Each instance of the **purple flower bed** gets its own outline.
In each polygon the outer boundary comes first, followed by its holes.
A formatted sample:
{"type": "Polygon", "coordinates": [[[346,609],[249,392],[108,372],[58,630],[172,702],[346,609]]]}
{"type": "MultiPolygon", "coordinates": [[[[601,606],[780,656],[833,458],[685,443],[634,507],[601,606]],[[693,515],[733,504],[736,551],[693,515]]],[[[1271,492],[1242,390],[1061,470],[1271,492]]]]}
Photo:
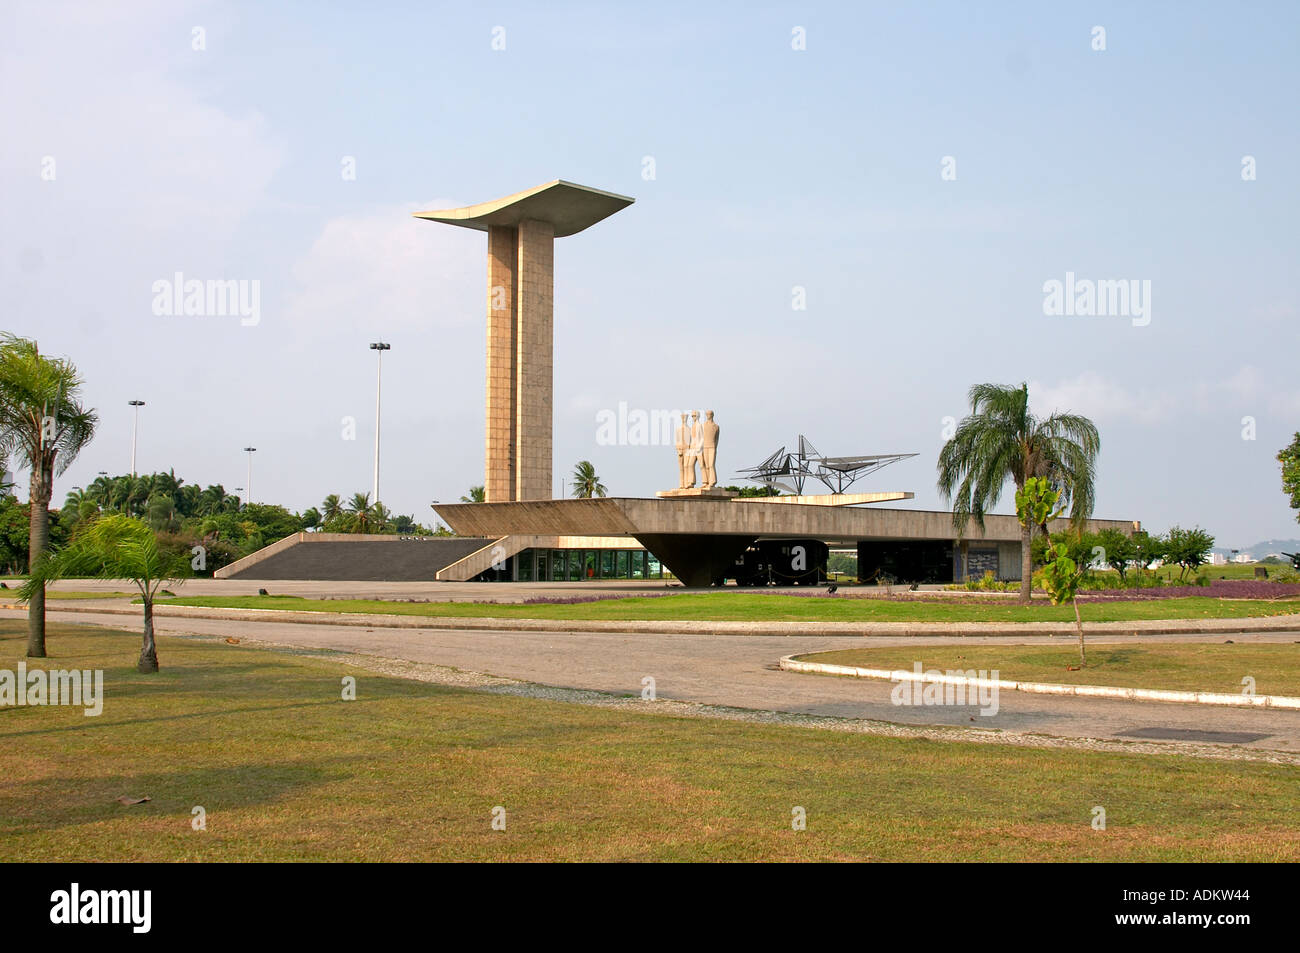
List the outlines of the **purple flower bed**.
{"type": "Polygon", "coordinates": [[[623,593],[574,595],[576,596],[546,596],[530,597],[518,603],[524,605],[567,605],[633,598],[656,598],[674,594],[670,592],[647,592],[633,595],[623,593]]]}
{"type": "MultiPolygon", "coordinates": [[[[1237,599],[1281,599],[1300,596],[1300,584],[1284,584],[1260,580],[1216,580],[1205,586],[1185,585],[1137,589],[1087,590],[1079,592],[1080,602],[1145,601],[1180,597],[1199,597],[1237,599]]],[[[773,596],[790,596],[806,598],[930,602],[948,605],[989,605],[1004,599],[991,600],[990,596],[1014,597],[1016,593],[945,594],[908,590],[900,586],[895,592],[853,589],[831,593],[822,586],[794,591],[777,591],[764,587],[750,589],[729,587],[727,591],[773,596]]],[[[657,598],[703,591],[673,587],[664,590],[638,593],[588,593],[569,596],[534,596],[518,602],[493,599],[457,600],[489,605],[570,605],[633,598],[657,598]]],[[[412,598],[398,601],[425,603],[433,600],[412,598]]],[[[1041,601],[1041,591],[1035,601],[1041,601]]]]}
{"type": "Polygon", "coordinates": [[[1205,586],[1187,585],[1137,589],[1123,589],[1080,592],[1080,601],[1112,602],[1119,601],[1138,601],[1185,597],[1202,597],[1236,599],[1277,599],[1300,596],[1300,584],[1284,584],[1260,580],[1216,580],[1205,586]]]}

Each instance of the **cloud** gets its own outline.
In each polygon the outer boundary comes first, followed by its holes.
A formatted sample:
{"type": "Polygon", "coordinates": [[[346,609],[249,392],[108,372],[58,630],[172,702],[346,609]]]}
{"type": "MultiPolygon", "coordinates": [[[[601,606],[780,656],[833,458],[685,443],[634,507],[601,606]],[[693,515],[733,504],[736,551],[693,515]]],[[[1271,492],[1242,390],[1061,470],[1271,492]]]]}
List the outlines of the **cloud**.
{"type": "Polygon", "coordinates": [[[1246,413],[1266,411],[1279,416],[1300,416],[1300,391],[1276,382],[1254,365],[1244,365],[1230,376],[1208,380],[1175,382],[1155,392],[1145,387],[1132,388],[1097,372],[1087,372],[1051,386],[1030,382],[1031,402],[1037,414],[1068,411],[1103,420],[1127,419],[1145,424],[1164,422],[1181,408],[1196,414],[1212,413],[1227,407],[1246,413]]]}
{"type": "Polygon", "coordinates": [[[1291,380],[1279,381],[1254,365],[1244,365],[1234,373],[1224,378],[1200,382],[1195,391],[1195,406],[1199,412],[1206,412],[1227,402],[1245,413],[1265,411],[1273,415],[1293,417],[1300,415],[1300,389],[1296,389],[1291,380]]]}
{"type": "Polygon", "coordinates": [[[1100,419],[1130,419],[1145,423],[1155,423],[1168,417],[1176,407],[1176,399],[1166,389],[1154,393],[1144,387],[1131,388],[1113,379],[1095,372],[1086,372],[1050,386],[1034,381],[1029,382],[1032,408],[1041,416],[1057,412],[1070,412],[1100,419]]]}
{"type": "Polygon", "coordinates": [[[436,200],[426,203],[385,206],[334,218],[325,224],[307,252],[291,268],[296,286],[285,303],[289,320],[318,326],[370,326],[382,331],[482,324],[485,288],[485,238],[470,231],[411,218],[411,212],[453,204],[436,200]]]}
{"type": "Polygon", "coordinates": [[[97,233],[96,254],[102,254],[104,234],[173,232],[166,239],[201,237],[206,244],[227,238],[262,197],[286,156],[284,144],[272,135],[265,118],[255,108],[221,108],[198,90],[214,55],[192,49],[185,9],[160,5],[153,11],[143,6],[105,20],[95,12],[98,5],[21,4],[12,11],[17,41],[0,46],[0,82],[23,95],[8,97],[6,126],[16,148],[0,152],[0,170],[16,184],[18,198],[47,213],[65,206],[82,229],[89,221],[97,233]],[[43,158],[54,158],[54,180],[42,179],[43,158]]]}

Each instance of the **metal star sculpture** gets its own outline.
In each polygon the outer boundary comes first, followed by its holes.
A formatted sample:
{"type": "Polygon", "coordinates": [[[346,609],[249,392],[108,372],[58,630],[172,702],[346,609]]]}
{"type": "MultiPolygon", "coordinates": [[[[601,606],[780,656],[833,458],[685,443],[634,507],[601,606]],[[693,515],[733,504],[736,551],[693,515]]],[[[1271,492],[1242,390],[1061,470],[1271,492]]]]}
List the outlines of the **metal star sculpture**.
{"type": "Polygon", "coordinates": [[[805,483],[810,477],[819,480],[833,493],[841,494],[847,491],[857,480],[885,466],[917,455],[916,453],[864,455],[833,457],[824,456],[801,434],[798,439],[798,451],[790,454],[784,446],[756,466],[738,471],[745,479],[797,495],[803,495],[805,483]]]}

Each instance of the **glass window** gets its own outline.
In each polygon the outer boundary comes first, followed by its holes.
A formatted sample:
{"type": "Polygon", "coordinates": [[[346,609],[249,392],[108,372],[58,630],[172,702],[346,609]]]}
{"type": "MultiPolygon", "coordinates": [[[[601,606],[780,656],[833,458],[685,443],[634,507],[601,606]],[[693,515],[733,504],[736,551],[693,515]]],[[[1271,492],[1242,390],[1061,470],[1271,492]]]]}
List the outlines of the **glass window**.
{"type": "Polygon", "coordinates": [[[631,552],[631,561],[632,567],[631,574],[634,579],[646,579],[646,554],[644,550],[640,550],[631,552]]]}
{"type": "Polygon", "coordinates": [[[533,550],[526,549],[515,557],[515,563],[518,568],[518,581],[532,581],[533,577],[533,550]]]}
{"type": "Polygon", "coordinates": [[[618,550],[616,556],[616,572],[615,574],[617,578],[629,578],[629,552],[626,550],[618,550]]]}
{"type": "Polygon", "coordinates": [[[658,558],[651,553],[647,552],[648,570],[648,576],[651,578],[662,578],[663,574],[663,568],[661,563],[658,558]]]}
{"type": "Polygon", "coordinates": [[[614,572],[614,552],[611,550],[603,550],[600,554],[601,565],[600,578],[608,579],[612,577],[614,572]]]}
{"type": "Polygon", "coordinates": [[[556,581],[564,581],[566,578],[566,552],[562,550],[553,550],[551,554],[552,569],[551,580],[556,581]]]}

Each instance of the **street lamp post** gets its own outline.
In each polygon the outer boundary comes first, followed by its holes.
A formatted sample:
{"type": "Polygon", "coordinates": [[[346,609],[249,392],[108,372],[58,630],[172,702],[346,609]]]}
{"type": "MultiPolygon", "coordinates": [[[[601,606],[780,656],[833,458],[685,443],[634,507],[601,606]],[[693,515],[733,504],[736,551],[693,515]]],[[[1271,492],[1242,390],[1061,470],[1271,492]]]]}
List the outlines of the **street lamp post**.
{"type": "Polygon", "coordinates": [[[248,453],[247,480],[246,479],[247,494],[246,503],[252,504],[251,481],[251,473],[252,455],[258,448],[250,447],[244,447],[244,451],[248,453]]]}
{"type": "Polygon", "coordinates": [[[369,344],[370,349],[377,352],[378,360],[376,395],[376,414],[374,460],[373,487],[372,499],[375,504],[379,502],[380,434],[380,417],[382,374],[382,356],[384,351],[391,349],[391,344],[380,341],[369,344]]]}
{"type": "Polygon", "coordinates": [[[141,400],[131,400],[127,403],[134,408],[134,415],[132,439],[131,462],[131,474],[134,478],[136,474],[136,457],[139,408],[145,405],[145,402],[141,400]]]}

